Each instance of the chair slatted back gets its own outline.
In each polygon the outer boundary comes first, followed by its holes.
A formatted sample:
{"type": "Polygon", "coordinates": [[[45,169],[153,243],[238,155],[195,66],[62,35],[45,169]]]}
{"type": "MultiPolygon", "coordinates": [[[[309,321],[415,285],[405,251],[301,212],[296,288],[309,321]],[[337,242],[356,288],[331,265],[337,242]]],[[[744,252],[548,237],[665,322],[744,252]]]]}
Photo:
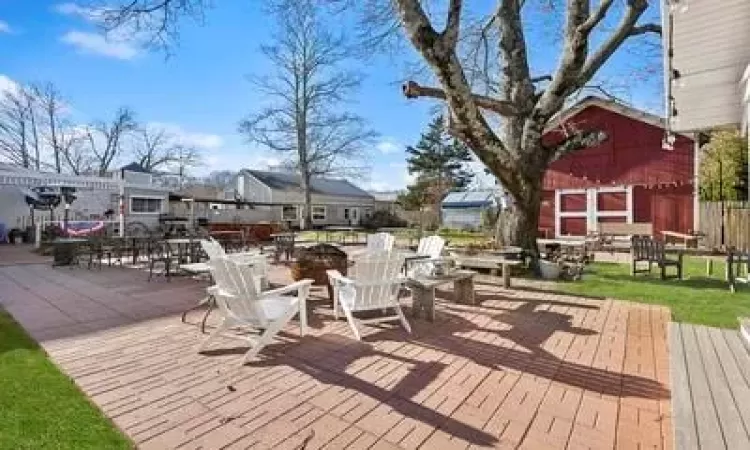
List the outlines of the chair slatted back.
{"type": "Polygon", "coordinates": [[[634,260],[640,260],[659,261],[665,258],[665,247],[663,242],[651,238],[647,236],[633,236],[631,239],[631,251],[634,260]]]}
{"type": "Polygon", "coordinates": [[[405,259],[403,255],[384,251],[378,252],[367,252],[354,259],[353,264],[349,269],[348,277],[355,282],[355,291],[353,298],[352,310],[368,310],[381,308],[392,303],[392,299],[397,296],[400,288],[400,273],[404,265],[405,259]]]}
{"type": "Polygon", "coordinates": [[[420,239],[417,250],[417,254],[422,255],[426,255],[432,258],[438,258],[441,256],[443,249],[445,245],[445,241],[442,237],[435,235],[426,237],[420,239]]]}
{"type": "Polygon", "coordinates": [[[366,248],[368,252],[378,252],[385,251],[387,252],[392,250],[394,246],[395,239],[392,234],[382,232],[368,235],[367,240],[366,248]]]}
{"type": "Polygon", "coordinates": [[[220,294],[216,296],[217,305],[227,317],[238,317],[259,327],[264,327],[268,325],[269,321],[259,302],[260,294],[259,286],[260,282],[257,275],[251,266],[241,265],[225,257],[210,258],[208,263],[220,294]]]}

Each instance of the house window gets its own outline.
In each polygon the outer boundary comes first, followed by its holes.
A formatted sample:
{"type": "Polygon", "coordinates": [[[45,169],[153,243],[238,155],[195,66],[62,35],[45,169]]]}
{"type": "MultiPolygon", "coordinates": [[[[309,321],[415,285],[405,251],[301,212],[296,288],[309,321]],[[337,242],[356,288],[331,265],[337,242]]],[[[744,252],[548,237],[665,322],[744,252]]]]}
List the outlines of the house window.
{"type": "Polygon", "coordinates": [[[162,198],[140,197],[130,197],[130,212],[138,214],[160,213],[162,208],[162,198]]]}
{"type": "Polygon", "coordinates": [[[313,206],[311,211],[313,220],[317,220],[321,221],[326,220],[326,207],[324,206],[313,206]]]}
{"type": "Polygon", "coordinates": [[[297,220],[298,218],[298,211],[297,206],[293,205],[287,205],[282,207],[282,220],[297,220]]]}

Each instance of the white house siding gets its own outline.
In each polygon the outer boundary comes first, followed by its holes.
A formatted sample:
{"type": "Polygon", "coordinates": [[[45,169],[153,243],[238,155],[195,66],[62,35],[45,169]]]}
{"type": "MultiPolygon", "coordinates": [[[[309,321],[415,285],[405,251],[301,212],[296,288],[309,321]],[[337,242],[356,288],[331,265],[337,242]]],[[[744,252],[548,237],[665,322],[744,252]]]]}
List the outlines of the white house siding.
{"type": "MultiPolygon", "coordinates": [[[[671,0],[672,8],[672,45],[673,49],[672,68],[679,72],[679,78],[671,80],[671,90],[677,114],[671,117],[671,129],[680,132],[703,130],[726,125],[738,125],[742,122],[743,106],[743,96],[741,80],[750,60],[750,0],[671,0]]],[[[664,70],[670,70],[667,62],[664,70]]],[[[672,75],[667,72],[667,79],[672,75]]]]}
{"type": "Polygon", "coordinates": [[[482,214],[482,208],[474,208],[469,207],[465,208],[442,208],[442,222],[443,226],[451,228],[468,229],[476,229],[481,226],[482,214]]]}

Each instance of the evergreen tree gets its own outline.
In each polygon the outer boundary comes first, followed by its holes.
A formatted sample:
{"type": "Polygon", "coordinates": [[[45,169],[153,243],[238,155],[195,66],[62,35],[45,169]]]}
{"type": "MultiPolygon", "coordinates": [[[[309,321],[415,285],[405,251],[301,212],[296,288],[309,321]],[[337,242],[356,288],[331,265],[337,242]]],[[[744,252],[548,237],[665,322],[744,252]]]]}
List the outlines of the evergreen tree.
{"type": "Polygon", "coordinates": [[[438,191],[439,197],[452,190],[461,190],[466,188],[473,178],[473,173],[465,168],[465,163],[472,161],[469,148],[456,139],[448,135],[444,127],[442,116],[438,116],[433,119],[415,147],[407,146],[408,156],[407,161],[409,174],[416,174],[418,179],[423,183],[432,183],[438,191]]]}

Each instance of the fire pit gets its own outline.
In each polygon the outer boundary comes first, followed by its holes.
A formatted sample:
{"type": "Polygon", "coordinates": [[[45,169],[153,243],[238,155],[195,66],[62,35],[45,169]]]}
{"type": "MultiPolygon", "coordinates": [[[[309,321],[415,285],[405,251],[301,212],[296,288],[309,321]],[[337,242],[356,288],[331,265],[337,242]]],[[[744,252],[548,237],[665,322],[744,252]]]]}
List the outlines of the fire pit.
{"type": "Polygon", "coordinates": [[[328,244],[319,244],[303,249],[299,249],[297,260],[291,265],[291,273],[294,280],[300,280],[305,278],[314,280],[313,284],[321,286],[328,285],[329,289],[329,296],[332,300],[332,290],[326,272],[328,270],[334,269],[338,270],[341,274],[346,275],[347,271],[347,254],[335,246],[328,244]]]}

